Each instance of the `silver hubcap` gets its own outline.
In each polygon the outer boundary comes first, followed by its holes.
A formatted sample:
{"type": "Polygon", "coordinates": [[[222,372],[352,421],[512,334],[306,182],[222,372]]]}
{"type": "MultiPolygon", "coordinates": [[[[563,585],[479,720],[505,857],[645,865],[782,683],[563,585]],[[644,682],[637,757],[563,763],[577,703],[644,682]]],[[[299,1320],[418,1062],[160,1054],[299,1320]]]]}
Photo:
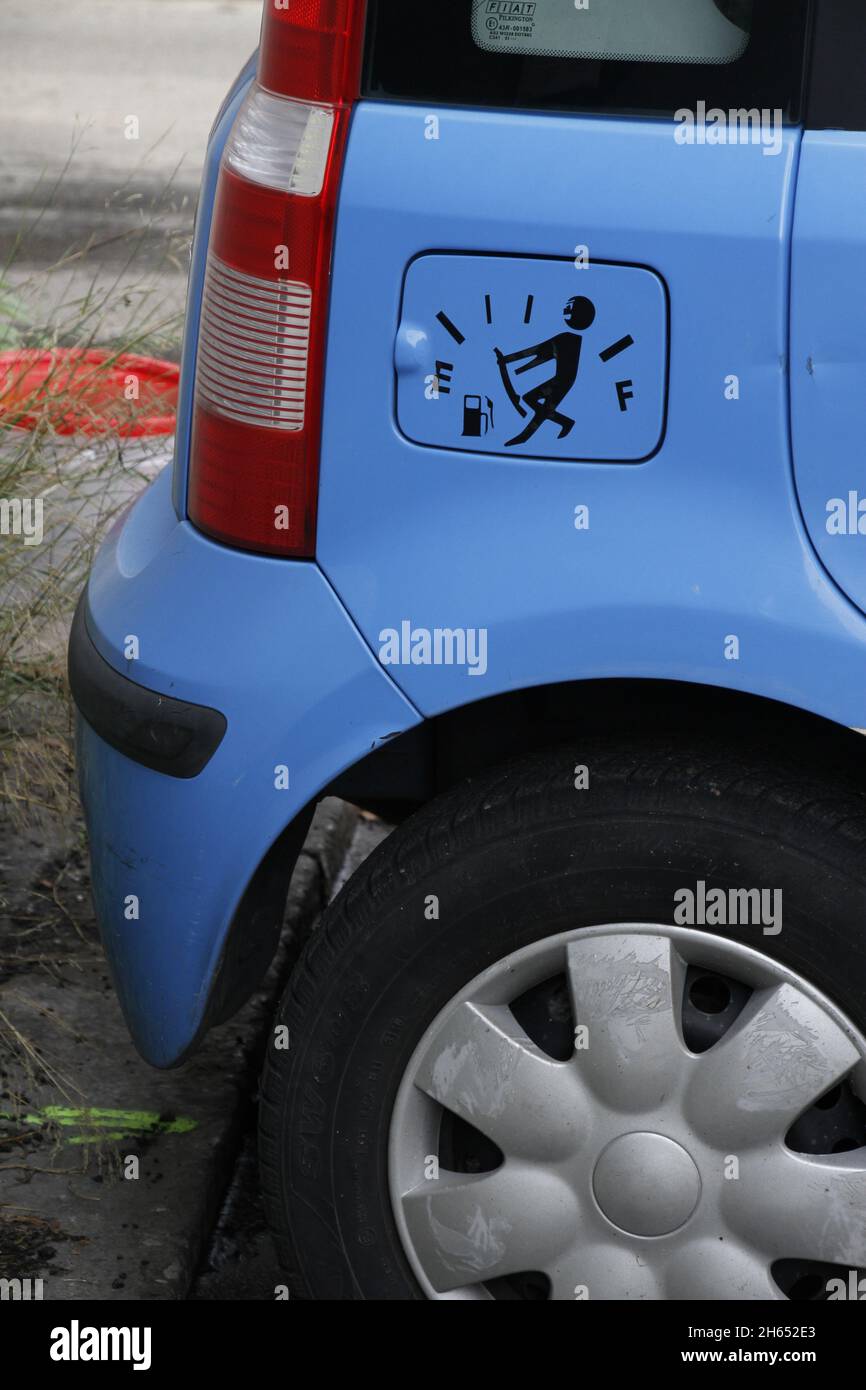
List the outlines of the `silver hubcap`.
{"type": "Polygon", "coordinates": [[[779,1261],[830,1264],[842,1270],[866,1268],[866,1147],[838,1153],[799,1152],[785,1142],[793,1124],[844,1081],[854,1096],[866,1101],[866,1040],[831,1002],[801,978],[761,953],[718,937],[677,928],[635,924],[586,929],[541,941],[500,962],[474,980],[440,1012],[419,1043],[400,1087],[392,1119],[389,1158],[391,1196],[401,1239],[417,1278],[430,1299],[493,1298],[492,1280],[544,1275],[551,1299],[785,1299],[772,1269],[779,1261]],[[720,1038],[702,1052],[689,1050],[682,1031],[688,967],[742,983],[744,1003],[720,1038]],[[576,1038],[572,1057],[558,1061],[531,1039],[510,1007],[516,999],[560,975],[567,979],[576,1038]],[[452,1171],[439,1147],[446,1115],[471,1127],[497,1156],[478,1171],[452,1171]]]}
{"type": "Polygon", "coordinates": [[[593,1176],[593,1192],[600,1211],[611,1223],[627,1233],[642,1236],[658,1236],[674,1232],[687,1221],[696,1208],[701,1192],[700,1174],[693,1160],[682,1146],[662,1135],[651,1133],[630,1133],[613,1140],[598,1159],[593,1176]]]}

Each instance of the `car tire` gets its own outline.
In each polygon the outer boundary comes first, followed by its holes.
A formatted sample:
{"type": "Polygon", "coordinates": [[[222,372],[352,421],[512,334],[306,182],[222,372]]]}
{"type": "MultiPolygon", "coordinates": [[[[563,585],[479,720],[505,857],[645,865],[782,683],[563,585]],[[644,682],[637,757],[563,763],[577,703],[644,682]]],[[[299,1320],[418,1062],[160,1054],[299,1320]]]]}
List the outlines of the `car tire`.
{"type": "Polygon", "coordinates": [[[866,1264],[866,804],[855,782],[721,741],[688,747],[642,741],[551,750],[490,771],[437,798],[382,843],[328,908],[293,973],[276,1018],[284,1045],[268,1048],[260,1110],[260,1168],[266,1208],[291,1297],[309,1299],[525,1298],[822,1298],[834,1273],[866,1264]],[[683,922],[692,891],[698,916],[702,885],[728,892],[764,888],[762,920],[683,922]],[[832,1222],[803,1219],[815,1164],[838,1200],[832,1222]],[[564,959],[577,961],[569,995],[558,972],[564,959]]]}

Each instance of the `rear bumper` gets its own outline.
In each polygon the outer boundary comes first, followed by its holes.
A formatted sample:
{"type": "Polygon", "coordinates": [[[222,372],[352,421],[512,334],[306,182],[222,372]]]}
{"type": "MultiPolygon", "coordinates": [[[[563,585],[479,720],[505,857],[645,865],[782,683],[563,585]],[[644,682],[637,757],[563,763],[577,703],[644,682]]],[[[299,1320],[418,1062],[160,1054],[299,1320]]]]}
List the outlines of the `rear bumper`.
{"type": "Polygon", "coordinates": [[[69,636],[68,671],[70,686],[77,708],[90,727],[109,745],[135,762],[170,776],[185,778],[197,777],[213,756],[226,731],[226,719],[219,711],[168,697],[139,685],[119,673],[100,656],[88,632],[86,594],[81,595],[69,636]]]}
{"type": "Polygon", "coordinates": [[[284,866],[293,851],[291,827],[303,827],[305,810],[334,777],[420,718],[379,665],[316,565],[255,557],[215,545],[175,516],[167,472],[149,489],[105,541],[96,562],[70,641],[70,673],[79,712],[77,747],[80,785],[90,840],[93,892],[100,929],[128,1026],[143,1057],[158,1067],[177,1065],[232,996],[220,974],[226,960],[244,954],[229,931],[262,931],[259,896],[251,888],[270,848],[280,841],[284,866]]]}

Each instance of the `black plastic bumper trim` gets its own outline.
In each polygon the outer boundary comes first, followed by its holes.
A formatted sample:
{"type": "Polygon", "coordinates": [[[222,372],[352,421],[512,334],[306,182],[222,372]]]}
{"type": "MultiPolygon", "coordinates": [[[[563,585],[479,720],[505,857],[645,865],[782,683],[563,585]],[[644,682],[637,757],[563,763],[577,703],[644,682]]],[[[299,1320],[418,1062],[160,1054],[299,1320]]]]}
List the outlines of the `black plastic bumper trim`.
{"type": "Polygon", "coordinates": [[[68,652],[68,674],[73,697],[81,716],[105,742],[132,760],[155,771],[183,779],[193,778],[203,770],[221,743],[227,727],[226,718],[218,710],[169,697],[138,684],[116,671],[98,652],[86,626],[86,590],[78,604],[71,630],[68,652]]]}

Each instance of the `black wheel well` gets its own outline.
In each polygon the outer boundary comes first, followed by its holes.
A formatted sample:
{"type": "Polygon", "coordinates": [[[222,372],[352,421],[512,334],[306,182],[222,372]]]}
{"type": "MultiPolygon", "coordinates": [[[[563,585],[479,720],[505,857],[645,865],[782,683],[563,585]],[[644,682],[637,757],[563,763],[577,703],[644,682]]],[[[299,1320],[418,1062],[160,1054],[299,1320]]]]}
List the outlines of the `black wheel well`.
{"type": "Polygon", "coordinates": [[[584,737],[618,737],[626,730],[631,737],[695,737],[712,733],[760,744],[765,752],[795,753],[805,763],[819,763],[825,771],[834,766],[866,784],[866,741],[861,734],[796,706],[754,695],[695,683],[634,679],[608,679],[537,686],[480,700],[425,720],[423,724],[390,740],[342,774],[327,790],[396,822],[460,780],[514,756],[584,737]]]}
{"type": "Polygon", "coordinates": [[[622,679],[539,686],[478,701],[426,720],[417,727],[391,739],[347,770],[297,815],[271,847],[251,879],[233,920],[209,1006],[205,1027],[230,1017],[253,992],[273,955],[278,940],[290,879],[317,801],[327,795],[337,795],[396,823],[462,780],[519,755],[581,740],[653,737],[684,740],[710,734],[758,746],[765,755],[774,750],[828,773],[836,768],[844,779],[866,788],[866,739],[859,733],[792,706],[759,697],[691,683],[622,679]]]}

